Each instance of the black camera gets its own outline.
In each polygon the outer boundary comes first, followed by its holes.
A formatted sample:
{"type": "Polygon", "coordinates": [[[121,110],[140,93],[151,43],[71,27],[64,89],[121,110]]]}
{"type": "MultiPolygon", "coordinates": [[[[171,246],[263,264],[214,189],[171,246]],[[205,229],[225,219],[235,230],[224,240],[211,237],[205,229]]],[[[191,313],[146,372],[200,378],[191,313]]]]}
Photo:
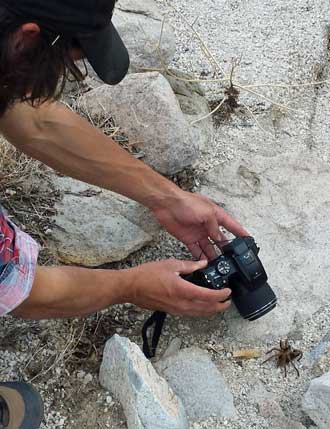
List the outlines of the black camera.
{"type": "Polygon", "coordinates": [[[251,321],[256,320],[270,311],[276,306],[277,300],[276,295],[267,283],[267,275],[261,262],[258,256],[259,250],[253,237],[245,237],[241,238],[236,238],[222,248],[222,254],[215,259],[205,268],[188,275],[181,276],[186,280],[199,286],[217,290],[229,287],[232,291],[231,297],[242,317],[251,321]]]}

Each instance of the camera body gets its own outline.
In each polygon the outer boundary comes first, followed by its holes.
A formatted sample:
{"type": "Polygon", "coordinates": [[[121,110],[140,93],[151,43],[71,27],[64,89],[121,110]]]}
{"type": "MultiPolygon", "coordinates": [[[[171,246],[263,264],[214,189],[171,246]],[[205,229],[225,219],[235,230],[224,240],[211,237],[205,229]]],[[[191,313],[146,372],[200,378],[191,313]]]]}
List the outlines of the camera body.
{"type": "Polygon", "coordinates": [[[267,275],[261,262],[258,256],[259,250],[253,237],[238,237],[222,248],[223,254],[219,256],[208,264],[206,268],[194,272],[188,275],[183,276],[184,279],[199,286],[218,290],[229,287],[232,291],[231,297],[242,317],[251,321],[256,320],[270,311],[276,306],[277,300],[276,295],[267,283],[267,275]]]}

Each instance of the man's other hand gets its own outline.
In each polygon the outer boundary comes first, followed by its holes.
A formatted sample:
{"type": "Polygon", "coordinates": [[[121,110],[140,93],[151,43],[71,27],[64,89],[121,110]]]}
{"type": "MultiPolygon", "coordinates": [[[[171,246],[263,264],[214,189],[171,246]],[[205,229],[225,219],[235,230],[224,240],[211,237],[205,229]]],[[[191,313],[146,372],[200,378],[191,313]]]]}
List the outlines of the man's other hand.
{"type": "Polygon", "coordinates": [[[212,260],[216,255],[215,251],[209,239],[219,243],[227,239],[219,229],[220,225],[236,236],[249,236],[248,232],[232,217],[223,209],[206,197],[200,194],[181,191],[179,199],[177,196],[172,200],[168,200],[160,207],[156,207],[153,212],[160,224],[172,235],[186,245],[194,257],[198,259],[202,258],[212,260]]]}

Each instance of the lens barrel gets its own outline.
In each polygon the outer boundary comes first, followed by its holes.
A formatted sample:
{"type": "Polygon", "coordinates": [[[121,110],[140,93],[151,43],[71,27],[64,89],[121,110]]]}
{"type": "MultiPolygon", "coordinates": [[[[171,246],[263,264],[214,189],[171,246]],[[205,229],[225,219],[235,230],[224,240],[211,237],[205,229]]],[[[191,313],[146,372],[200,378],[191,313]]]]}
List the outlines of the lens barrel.
{"type": "Polygon", "coordinates": [[[275,294],[267,282],[264,285],[254,289],[251,289],[239,282],[235,281],[235,283],[232,288],[232,298],[239,312],[243,318],[252,321],[257,319],[269,312],[275,307],[277,303],[277,299],[275,294]]]}

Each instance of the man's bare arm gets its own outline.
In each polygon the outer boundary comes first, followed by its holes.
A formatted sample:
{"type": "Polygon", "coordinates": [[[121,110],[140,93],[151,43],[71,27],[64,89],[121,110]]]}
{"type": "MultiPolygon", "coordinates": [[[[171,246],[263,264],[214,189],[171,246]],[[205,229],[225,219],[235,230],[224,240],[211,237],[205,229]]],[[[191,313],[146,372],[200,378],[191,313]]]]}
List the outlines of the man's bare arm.
{"type": "Polygon", "coordinates": [[[179,274],[187,274],[206,265],[204,261],[200,262],[170,260],[150,263],[126,270],[98,270],[75,267],[38,267],[30,296],[12,314],[18,317],[33,319],[58,318],[87,315],[115,304],[129,302],[148,309],[165,311],[175,314],[182,314],[194,316],[208,316],[225,310],[230,306],[229,302],[222,303],[230,294],[230,289],[224,289],[219,291],[202,288],[189,283],[180,278],[179,274]]]}
{"type": "Polygon", "coordinates": [[[37,319],[60,318],[76,316],[84,316],[95,312],[115,304],[125,302],[129,300],[129,288],[131,287],[128,270],[96,270],[77,267],[37,267],[34,283],[29,298],[11,314],[19,317],[37,320],[37,319]]]}
{"type": "Polygon", "coordinates": [[[209,237],[216,241],[225,240],[219,231],[219,226],[223,226],[234,235],[239,236],[249,235],[246,230],[224,210],[205,197],[184,191],[140,161],[131,156],[111,139],[92,126],[86,121],[59,103],[47,103],[35,109],[24,102],[11,108],[0,121],[0,130],[7,138],[12,143],[24,152],[67,175],[113,191],[135,200],[151,209],[160,224],[175,237],[187,245],[193,256],[199,258],[201,255],[210,259],[216,256],[214,249],[209,243],[209,237]]]}
{"type": "Polygon", "coordinates": [[[135,200],[148,207],[153,208],[165,201],[175,200],[177,194],[182,194],[181,190],[169,181],[146,165],[129,154],[110,138],[106,136],[78,115],[59,103],[46,103],[37,108],[33,108],[26,103],[17,103],[0,121],[0,130],[9,141],[18,148],[32,157],[41,161],[58,171],[69,176],[113,191],[135,200]]]}

